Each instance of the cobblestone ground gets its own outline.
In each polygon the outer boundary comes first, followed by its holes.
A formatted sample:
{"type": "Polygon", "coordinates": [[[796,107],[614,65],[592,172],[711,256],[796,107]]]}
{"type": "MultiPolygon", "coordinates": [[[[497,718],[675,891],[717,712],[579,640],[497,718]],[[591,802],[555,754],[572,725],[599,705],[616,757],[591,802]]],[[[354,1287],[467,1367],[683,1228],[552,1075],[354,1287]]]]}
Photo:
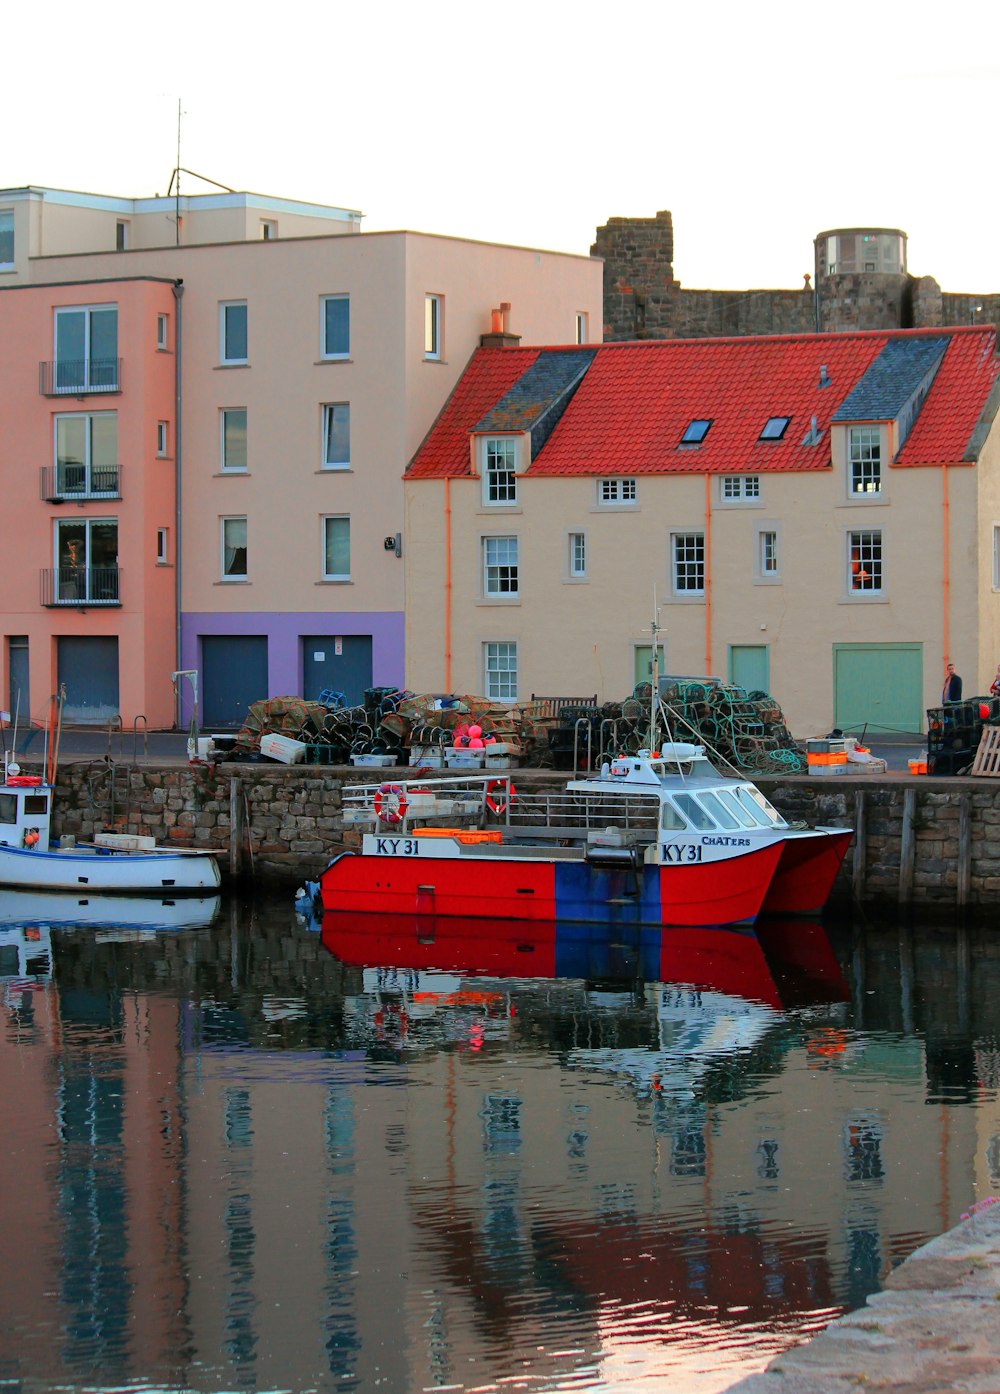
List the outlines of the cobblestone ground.
{"type": "Polygon", "coordinates": [[[895,1394],[1000,1394],[1000,1203],[983,1208],[949,1232],[920,1248],[887,1278],[882,1292],[872,1296],[863,1308],[836,1321],[810,1341],[775,1358],[766,1370],[731,1387],[727,1394],[840,1394],[853,1389],[891,1391],[895,1394]]]}

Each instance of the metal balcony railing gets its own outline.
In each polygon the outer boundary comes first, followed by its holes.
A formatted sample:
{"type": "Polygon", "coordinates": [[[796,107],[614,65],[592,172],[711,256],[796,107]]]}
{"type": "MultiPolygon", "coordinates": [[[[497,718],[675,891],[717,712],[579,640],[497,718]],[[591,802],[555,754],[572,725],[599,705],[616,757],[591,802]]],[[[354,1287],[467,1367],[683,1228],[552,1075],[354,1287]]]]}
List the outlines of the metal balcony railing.
{"type": "Polygon", "coordinates": [[[86,359],[59,359],[52,361],[44,361],[39,364],[39,392],[45,396],[75,395],[80,396],[92,393],[118,393],[121,389],[121,358],[90,358],[86,359]]]}
{"type": "Polygon", "coordinates": [[[46,502],[60,502],[68,499],[79,501],[90,499],[117,499],[121,497],[121,469],[119,465],[96,466],[87,467],[84,463],[64,462],[56,465],[42,467],[40,473],[40,497],[46,502]]]}
{"type": "Polygon", "coordinates": [[[79,567],[67,566],[41,569],[41,604],[47,607],[97,605],[115,606],[120,604],[121,569],[117,565],[96,567],[79,567]]]}

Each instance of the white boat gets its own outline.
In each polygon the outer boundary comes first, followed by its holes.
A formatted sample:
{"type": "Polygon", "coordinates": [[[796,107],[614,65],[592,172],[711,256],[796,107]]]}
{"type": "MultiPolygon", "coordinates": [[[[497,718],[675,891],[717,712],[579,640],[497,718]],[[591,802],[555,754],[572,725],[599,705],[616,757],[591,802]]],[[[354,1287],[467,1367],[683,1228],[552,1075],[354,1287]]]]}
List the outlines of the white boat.
{"type": "Polygon", "coordinates": [[[96,834],[93,843],[52,846],[50,839],[50,821],[53,789],[37,776],[21,774],[17,765],[7,762],[0,788],[0,886],[25,889],[135,895],[172,896],[211,893],[220,887],[220,872],[214,856],[208,852],[158,847],[152,838],[118,834],[96,834]]]}

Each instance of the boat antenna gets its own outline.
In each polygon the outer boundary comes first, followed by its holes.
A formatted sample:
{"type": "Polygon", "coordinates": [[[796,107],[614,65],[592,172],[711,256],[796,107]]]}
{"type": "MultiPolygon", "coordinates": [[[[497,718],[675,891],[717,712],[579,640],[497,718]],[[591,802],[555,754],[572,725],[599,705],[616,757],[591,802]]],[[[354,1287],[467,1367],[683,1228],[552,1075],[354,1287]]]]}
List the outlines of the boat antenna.
{"type": "Polygon", "coordinates": [[[650,707],[650,722],[649,731],[650,755],[655,754],[658,749],[657,736],[659,697],[659,626],[658,622],[659,614],[657,603],[656,590],[654,585],[653,598],[653,617],[651,626],[652,642],[651,678],[652,684],[650,707]]]}

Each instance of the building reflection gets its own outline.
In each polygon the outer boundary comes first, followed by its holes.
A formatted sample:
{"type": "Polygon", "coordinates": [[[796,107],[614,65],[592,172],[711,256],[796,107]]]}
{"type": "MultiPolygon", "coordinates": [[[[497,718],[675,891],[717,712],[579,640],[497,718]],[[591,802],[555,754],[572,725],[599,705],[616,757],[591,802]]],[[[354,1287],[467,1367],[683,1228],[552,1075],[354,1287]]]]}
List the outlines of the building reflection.
{"type": "Polygon", "coordinates": [[[1000,1185],[997,1029],[1000,952],[978,931],[829,933],[813,921],[760,925],[756,933],[642,930],[613,939],[584,927],[506,925],[486,939],[479,924],[326,918],[320,937],[290,925],[288,915],[234,906],[216,927],[124,940],[37,925],[0,929],[0,1084],[15,1107],[0,1161],[0,1261],[14,1274],[0,1328],[0,1379],[116,1383],[147,1378],[206,1389],[324,1386],[355,1389],[487,1384],[524,1373],[554,1384],[622,1350],[652,1369],[701,1349],[788,1343],[810,1323],[863,1300],[892,1264],[1000,1185]]]}

